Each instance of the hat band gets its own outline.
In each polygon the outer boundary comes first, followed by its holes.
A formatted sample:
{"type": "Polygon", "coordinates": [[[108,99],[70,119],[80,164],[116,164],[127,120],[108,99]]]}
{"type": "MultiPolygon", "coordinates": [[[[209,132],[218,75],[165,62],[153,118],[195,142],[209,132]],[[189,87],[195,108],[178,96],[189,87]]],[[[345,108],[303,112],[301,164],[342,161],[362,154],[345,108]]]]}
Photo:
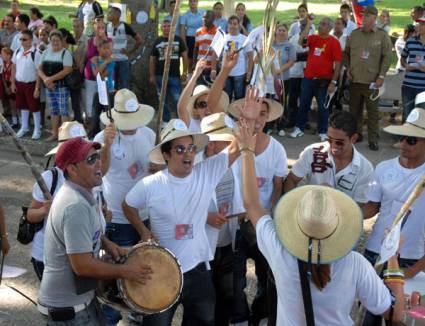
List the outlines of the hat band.
{"type": "Polygon", "coordinates": [[[210,130],[204,133],[207,135],[213,132],[225,129],[230,129],[230,127],[229,127],[225,125],[226,126],[223,126],[210,130]]]}
{"type": "Polygon", "coordinates": [[[302,228],[297,219],[297,223],[299,228],[304,235],[308,238],[310,239],[310,238],[314,240],[324,240],[330,237],[334,234],[338,227],[339,223],[339,219],[338,217],[337,223],[334,229],[330,234],[325,237],[321,238],[316,238],[304,232],[303,228],[302,228]]]}
{"type": "Polygon", "coordinates": [[[114,108],[113,108],[115,112],[122,114],[130,114],[135,113],[139,111],[139,105],[138,105],[136,110],[134,111],[120,111],[114,108]]]}
{"type": "Polygon", "coordinates": [[[425,127],[422,127],[412,123],[408,122],[405,123],[408,124],[409,124],[415,127],[419,128],[423,130],[425,130],[425,127]]]}

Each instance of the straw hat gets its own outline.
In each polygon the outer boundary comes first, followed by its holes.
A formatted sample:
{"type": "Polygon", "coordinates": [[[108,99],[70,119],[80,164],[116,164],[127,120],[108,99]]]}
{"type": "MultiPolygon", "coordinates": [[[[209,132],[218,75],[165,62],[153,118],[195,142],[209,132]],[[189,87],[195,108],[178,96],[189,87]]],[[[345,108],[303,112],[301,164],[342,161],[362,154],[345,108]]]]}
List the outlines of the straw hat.
{"type": "MultiPolygon", "coordinates": [[[[111,110],[111,116],[117,129],[120,130],[133,130],[146,125],[151,121],[155,113],[154,109],[150,106],[138,103],[136,95],[131,91],[127,89],[121,89],[115,94],[114,101],[114,106],[111,110]]],[[[100,117],[101,122],[107,126],[110,122],[106,112],[103,112],[100,117]]]]}
{"type": "MultiPolygon", "coordinates": [[[[197,86],[196,86],[191,97],[190,98],[187,106],[187,110],[188,110],[190,114],[192,114],[196,100],[201,96],[209,93],[211,89],[204,85],[199,85],[197,86]]],[[[223,111],[225,111],[229,104],[229,98],[226,92],[222,91],[218,104],[219,108],[223,111]]]]}
{"type": "Polygon", "coordinates": [[[406,120],[404,124],[400,126],[394,125],[389,126],[383,129],[386,132],[397,135],[425,138],[425,109],[416,108],[411,111],[406,120]]]}
{"type": "MultiPolygon", "coordinates": [[[[267,103],[269,108],[269,117],[267,120],[267,122],[273,121],[281,117],[284,111],[284,109],[282,105],[278,102],[274,100],[266,98],[262,100],[267,103]]],[[[240,115],[238,108],[244,106],[244,99],[240,99],[233,102],[228,106],[227,111],[229,113],[235,118],[238,119],[240,115]]]]}
{"type": "Polygon", "coordinates": [[[87,139],[87,133],[82,124],[76,121],[72,121],[70,122],[64,122],[60,127],[58,133],[58,145],[48,152],[48,153],[44,155],[47,156],[55,155],[60,145],[67,140],[78,137],[82,137],[86,139],[87,139]]]}
{"type": "Polygon", "coordinates": [[[201,129],[203,134],[208,135],[210,141],[231,141],[234,139],[233,132],[234,123],[232,119],[227,115],[223,112],[220,112],[204,117],[201,122],[201,129]]]}
{"type": "Polygon", "coordinates": [[[182,120],[178,119],[171,119],[167,124],[161,133],[161,140],[159,144],[153,148],[149,154],[149,159],[152,163],[159,164],[166,164],[161,151],[161,146],[166,143],[175,139],[188,136],[192,136],[194,145],[197,147],[197,152],[201,152],[208,142],[208,136],[191,132],[188,130],[186,124],[182,120]]]}
{"type": "Polygon", "coordinates": [[[344,193],[330,187],[314,185],[309,185],[294,189],[283,196],[276,207],[274,216],[278,237],[287,250],[293,255],[301,260],[308,262],[309,243],[312,238],[312,248],[311,263],[318,264],[318,246],[320,242],[320,263],[329,263],[343,257],[351,251],[359,239],[363,229],[363,220],[361,211],[356,202],[344,193]]]}

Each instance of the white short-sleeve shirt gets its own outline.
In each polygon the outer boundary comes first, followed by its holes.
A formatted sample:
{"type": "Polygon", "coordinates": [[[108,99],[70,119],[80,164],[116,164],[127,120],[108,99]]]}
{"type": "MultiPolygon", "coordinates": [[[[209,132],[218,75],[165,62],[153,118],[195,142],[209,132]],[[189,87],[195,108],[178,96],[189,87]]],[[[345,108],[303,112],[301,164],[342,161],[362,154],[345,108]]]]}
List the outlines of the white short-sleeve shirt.
{"type": "Polygon", "coordinates": [[[41,55],[39,51],[38,52],[34,46],[26,52],[21,46],[17,51],[15,51],[12,58],[12,62],[15,64],[16,70],[16,81],[25,83],[34,82],[36,81],[38,76],[37,69],[40,64],[41,55]]]}
{"type": "MultiPolygon", "coordinates": [[[[331,274],[331,280],[321,292],[314,284],[310,282],[312,300],[314,308],[315,324],[319,326],[328,326],[353,325],[353,321],[350,316],[351,309],[356,298],[372,313],[378,315],[382,314],[389,309],[391,302],[390,292],[376,273],[372,265],[359,253],[351,251],[348,255],[330,264],[331,274]]],[[[282,326],[298,326],[306,323],[297,259],[286,250],[279,240],[272,219],[266,215],[259,220],[256,226],[256,230],[258,247],[269,263],[275,279],[278,298],[277,325],[282,326]]]]}
{"type": "Polygon", "coordinates": [[[302,151],[298,160],[293,166],[291,171],[296,177],[305,178],[308,184],[322,185],[326,184],[345,193],[359,203],[367,203],[366,190],[373,177],[373,166],[353,145],[353,158],[350,164],[336,174],[334,161],[330,149],[330,144],[327,142],[313,144],[308,146],[302,151]]]}
{"type": "Polygon", "coordinates": [[[158,239],[160,244],[173,252],[181,264],[183,272],[189,271],[200,263],[209,261],[213,259],[212,251],[205,230],[208,210],[215,188],[227,170],[229,160],[227,151],[221,153],[205,160],[195,165],[191,174],[183,178],[172,176],[167,169],[141,179],[130,191],[124,199],[129,206],[136,208],[146,207],[149,211],[151,230],[158,239]],[[176,240],[176,227],[179,225],[191,226],[193,237],[189,239],[176,240]]]}
{"type": "MultiPolygon", "coordinates": [[[[248,43],[240,55],[237,63],[234,68],[230,71],[229,76],[241,76],[247,73],[247,67],[248,63],[247,56],[250,52],[253,52],[252,45],[248,43]]],[[[247,37],[245,35],[241,34],[236,35],[226,34],[225,38],[225,42],[226,46],[230,48],[231,43],[234,42],[235,50],[239,50],[243,46],[245,41],[247,37]]],[[[224,57],[223,60],[224,62],[224,57]]]]}
{"type": "MultiPolygon", "coordinates": [[[[366,245],[367,249],[376,253],[380,253],[381,244],[385,236],[385,229],[390,227],[396,215],[422,176],[425,176],[425,163],[414,169],[408,169],[401,166],[398,157],[393,159],[381,162],[376,167],[373,181],[370,183],[366,193],[368,201],[376,202],[381,204],[379,214],[372,231],[368,238],[366,245]]],[[[401,232],[404,237],[404,242],[400,250],[400,254],[401,258],[412,259],[420,259],[424,256],[425,236],[425,220],[423,212],[425,211],[425,192],[420,197],[416,199],[401,232]]]]}
{"type": "MultiPolygon", "coordinates": [[[[110,163],[109,168],[103,179],[104,196],[108,206],[108,210],[112,212],[112,223],[125,224],[130,224],[122,210],[122,204],[126,195],[138,181],[149,174],[149,162],[148,155],[155,145],[155,134],[149,127],[142,127],[137,129],[135,135],[124,135],[120,133],[115,136],[110,152],[110,163]]],[[[104,142],[104,131],[100,131],[93,140],[102,143],[104,142]]],[[[144,211],[140,211],[139,215],[142,219],[146,219],[147,215],[144,211]]]]}

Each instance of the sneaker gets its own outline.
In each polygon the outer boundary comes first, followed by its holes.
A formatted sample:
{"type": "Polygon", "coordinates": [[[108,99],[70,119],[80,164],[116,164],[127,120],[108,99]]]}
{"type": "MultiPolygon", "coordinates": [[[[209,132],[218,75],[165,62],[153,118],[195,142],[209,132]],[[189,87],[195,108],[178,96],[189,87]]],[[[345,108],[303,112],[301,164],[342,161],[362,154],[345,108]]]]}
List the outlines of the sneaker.
{"type": "Polygon", "coordinates": [[[285,132],[283,129],[279,130],[278,135],[278,136],[282,137],[285,136],[285,132]]]}
{"type": "Polygon", "coordinates": [[[325,142],[327,139],[327,134],[319,134],[319,137],[321,142],[325,142]]]}
{"type": "Polygon", "coordinates": [[[35,129],[34,130],[31,138],[34,140],[39,140],[41,137],[41,130],[35,129]]]}
{"type": "Polygon", "coordinates": [[[29,131],[30,130],[26,129],[21,128],[21,130],[20,128],[16,135],[18,137],[16,138],[21,138],[26,135],[29,131]]]}
{"type": "Polygon", "coordinates": [[[295,127],[293,132],[290,133],[290,137],[293,138],[298,138],[303,136],[304,134],[303,130],[302,132],[298,127],[295,127]]]}

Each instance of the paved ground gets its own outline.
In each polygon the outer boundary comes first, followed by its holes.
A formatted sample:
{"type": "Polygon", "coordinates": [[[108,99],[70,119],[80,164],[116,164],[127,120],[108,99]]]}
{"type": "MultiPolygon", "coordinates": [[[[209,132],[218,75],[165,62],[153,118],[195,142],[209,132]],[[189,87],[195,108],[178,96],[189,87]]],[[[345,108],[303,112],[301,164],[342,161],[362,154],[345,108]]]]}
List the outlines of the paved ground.
{"type": "MultiPolygon", "coordinates": [[[[5,262],[8,265],[24,268],[28,271],[18,278],[3,280],[0,289],[0,325],[41,325],[42,321],[33,304],[27,299],[7,286],[13,286],[33,300],[36,300],[39,283],[34,274],[30,260],[30,246],[19,245],[16,240],[17,222],[20,215],[20,206],[29,204],[31,197],[31,191],[34,180],[28,167],[19,154],[13,152],[15,145],[6,137],[0,137],[0,198],[5,208],[12,249],[5,262]]],[[[390,136],[382,133],[381,147],[379,152],[372,152],[367,147],[367,141],[358,145],[358,149],[375,165],[380,161],[397,156],[397,150],[390,147],[394,141],[390,136]]],[[[276,137],[282,142],[286,149],[290,163],[297,158],[301,150],[307,145],[317,141],[317,136],[308,135],[299,139],[292,139],[285,137],[276,137]]],[[[40,154],[46,151],[55,144],[42,144],[25,140],[26,147],[31,148],[31,152],[40,154]]],[[[249,282],[247,291],[250,297],[255,293],[255,281],[253,268],[250,264],[248,275],[249,282]]],[[[39,156],[34,156],[36,163],[44,163],[44,158],[39,156]]]]}

